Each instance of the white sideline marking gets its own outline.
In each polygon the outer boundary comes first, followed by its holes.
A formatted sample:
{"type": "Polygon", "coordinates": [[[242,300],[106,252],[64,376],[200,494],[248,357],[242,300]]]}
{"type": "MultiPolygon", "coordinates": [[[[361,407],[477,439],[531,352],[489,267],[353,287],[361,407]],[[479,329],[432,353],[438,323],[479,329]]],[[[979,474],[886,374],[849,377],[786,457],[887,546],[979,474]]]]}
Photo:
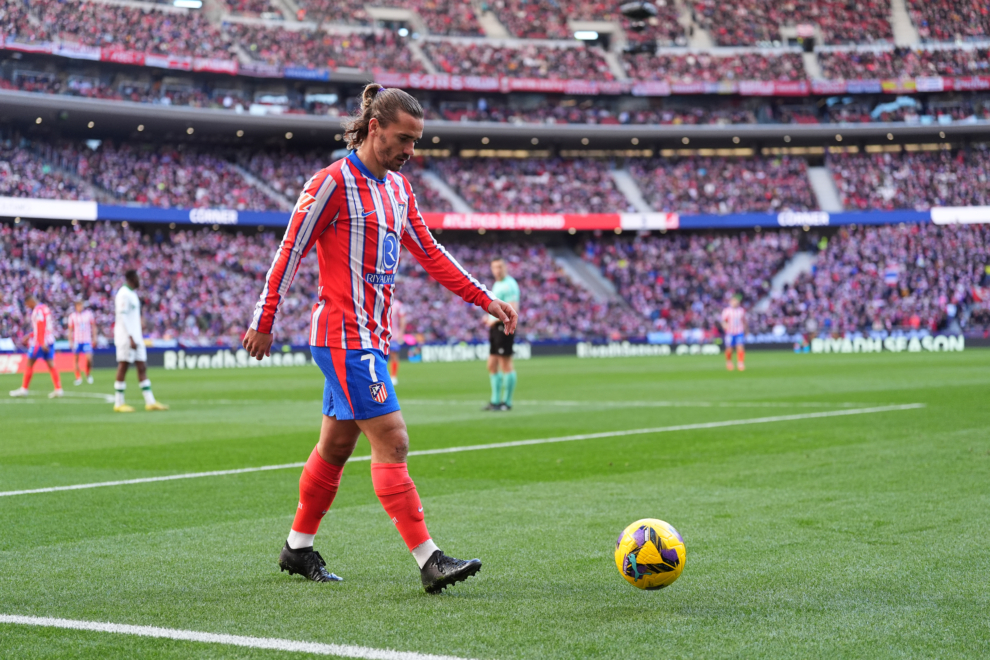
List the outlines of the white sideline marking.
{"type": "Polygon", "coordinates": [[[372,648],[350,645],[295,641],[291,640],[210,633],[188,630],[64,619],[0,614],[0,623],[24,625],[120,634],[185,641],[226,645],[249,648],[373,660],[465,660],[455,656],[437,655],[372,648]]]}
{"type": "MultiPolygon", "coordinates": [[[[407,456],[422,456],[555,443],[612,437],[694,430],[833,417],[899,411],[924,408],[923,402],[855,409],[840,410],[721,421],[595,433],[455,447],[410,451],[407,456]]],[[[305,461],[285,464],[194,473],[187,473],[164,476],[12,491],[0,492],[0,497],[137,484],[206,477],[231,475],[303,467],[305,461]]],[[[370,461],[370,455],[351,456],[348,462],[370,461]]]]}
{"type": "MultiPolygon", "coordinates": [[[[788,408],[821,407],[854,408],[859,406],[868,405],[861,402],[747,402],[743,401],[731,402],[687,401],[590,401],[529,400],[517,401],[515,405],[524,406],[597,407],[614,407],[618,408],[633,407],[699,407],[710,408],[714,407],[725,408],[788,408]]],[[[431,400],[403,399],[401,404],[422,405],[466,405],[477,406],[477,401],[453,400],[431,400]]]]}

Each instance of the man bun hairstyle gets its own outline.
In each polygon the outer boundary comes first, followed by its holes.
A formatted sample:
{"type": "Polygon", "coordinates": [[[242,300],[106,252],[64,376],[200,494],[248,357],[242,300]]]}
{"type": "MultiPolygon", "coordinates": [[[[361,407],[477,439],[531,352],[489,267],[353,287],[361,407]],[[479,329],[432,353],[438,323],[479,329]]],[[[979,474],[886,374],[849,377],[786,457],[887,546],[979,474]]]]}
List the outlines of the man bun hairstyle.
{"type": "Polygon", "coordinates": [[[383,127],[397,120],[400,112],[404,112],[417,119],[425,118],[423,108],[417,100],[405,91],[397,88],[388,88],[376,83],[366,85],[363,91],[360,110],[353,116],[344,121],[344,134],[348,149],[358,149],[368,136],[370,120],[375,117],[383,127]]]}

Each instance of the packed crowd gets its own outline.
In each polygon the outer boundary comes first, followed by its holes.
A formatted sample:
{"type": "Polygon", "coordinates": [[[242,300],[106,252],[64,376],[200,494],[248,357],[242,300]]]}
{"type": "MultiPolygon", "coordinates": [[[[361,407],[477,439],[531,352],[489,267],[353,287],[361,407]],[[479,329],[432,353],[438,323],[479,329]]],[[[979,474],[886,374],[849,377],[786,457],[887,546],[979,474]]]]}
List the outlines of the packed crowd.
{"type": "MultiPolygon", "coordinates": [[[[640,314],[649,320],[653,331],[681,332],[697,329],[709,336],[717,334],[720,315],[730,295],[740,295],[744,307],[751,307],[769,293],[771,278],[801,246],[800,234],[790,229],[775,232],[727,234],[711,233],[674,234],[637,236],[631,239],[625,236],[590,240],[585,244],[583,258],[598,268],[613,282],[624,299],[640,314]]],[[[751,326],[750,331],[763,332],[762,328],[751,326]]]]}
{"type": "Polygon", "coordinates": [[[280,66],[297,66],[336,69],[346,67],[367,71],[382,70],[407,73],[425,73],[424,65],[415,58],[406,46],[405,41],[390,30],[382,30],[371,33],[332,33],[316,30],[294,30],[236,23],[226,24],[227,33],[253,58],[268,64],[280,66]]]}
{"type": "Polygon", "coordinates": [[[712,82],[740,80],[785,81],[807,79],[801,54],[788,52],[772,54],[752,53],[742,53],[726,56],[718,56],[703,52],[684,54],[651,54],[643,53],[623,55],[623,65],[629,77],[638,80],[667,80],[673,82],[712,82]]]}
{"type": "MultiPolygon", "coordinates": [[[[302,155],[291,153],[284,153],[277,155],[256,152],[248,158],[243,158],[242,166],[269,185],[293,204],[307,181],[318,171],[330,164],[326,153],[314,152],[302,155]]],[[[409,180],[415,194],[418,206],[421,212],[449,212],[453,210],[449,201],[422,179],[423,158],[414,158],[401,168],[401,174],[409,180]]]]}
{"type": "Polygon", "coordinates": [[[632,159],[628,169],[639,185],[647,202],[657,211],[687,214],[723,214],[743,212],[774,212],[815,209],[817,205],[807,175],[807,165],[805,159],[785,157],[776,158],[735,158],[707,157],[668,159],[632,159]]]}
{"type": "Polygon", "coordinates": [[[847,80],[934,76],[955,77],[990,74],[990,48],[962,49],[938,49],[932,50],[905,48],[895,48],[891,50],[824,52],[818,53],[818,60],[825,78],[847,80]]]}
{"type": "Polygon", "coordinates": [[[889,20],[891,13],[890,0],[864,0],[857,2],[842,0],[790,0],[783,2],[772,0],[743,0],[733,3],[726,3],[719,0],[691,0],[693,16],[698,23],[709,32],[719,46],[737,46],[781,42],[780,27],[802,24],[817,25],[821,30],[826,44],[847,44],[892,41],[893,35],[889,20]]]}
{"type": "Polygon", "coordinates": [[[606,164],[588,159],[553,159],[447,158],[429,161],[430,166],[477,212],[538,213],[611,213],[633,211],[624,195],[617,189],[606,164]]]}
{"type": "Polygon", "coordinates": [[[581,0],[564,4],[553,0],[494,0],[483,3],[484,7],[492,10],[505,28],[516,37],[529,38],[569,39],[574,35],[567,20],[588,21],[604,21],[619,22],[626,33],[627,39],[635,42],[649,40],[667,44],[685,45],[686,41],[683,27],[678,22],[678,11],[673,0],[659,0],[653,4],[658,10],[657,17],[641,22],[631,21],[617,11],[620,3],[597,0],[581,0]]]}
{"type": "MultiPolygon", "coordinates": [[[[146,339],[176,339],[186,345],[237,345],[249,320],[280,237],[273,233],[233,234],[203,230],[156,231],[146,234],[106,222],[87,226],[34,229],[24,225],[0,224],[0,291],[34,291],[53,309],[58,338],[66,338],[66,318],[75,300],[83,300],[95,314],[99,336],[112,337],[113,295],[127,268],[136,267],[140,272],[143,326],[146,339]]],[[[523,291],[520,337],[525,340],[641,336],[648,325],[638,315],[620,305],[596,302],[587,291],[571,282],[544,247],[535,243],[476,244],[447,241],[445,247],[470,272],[491,286],[489,263],[496,255],[504,258],[523,291]]],[[[420,343],[488,339],[482,313],[442,288],[406,252],[401,259],[395,294],[407,310],[407,333],[420,343]]],[[[302,262],[296,281],[283,301],[276,329],[277,341],[308,344],[311,309],[318,287],[318,262],[312,254],[302,262]]],[[[20,347],[25,347],[29,331],[28,314],[16,297],[6,296],[0,309],[0,337],[12,337],[20,347]]]]}
{"type": "Polygon", "coordinates": [[[615,79],[602,54],[597,48],[526,45],[516,48],[498,47],[485,44],[471,44],[435,41],[422,43],[423,50],[441,73],[489,76],[508,76],[530,78],[571,79],[610,81],[615,79]]]}
{"type": "Polygon", "coordinates": [[[930,41],[953,41],[957,39],[975,39],[983,40],[990,37],[990,8],[984,0],[907,0],[909,14],[922,39],[930,41]]]}
{"type": "Polygon", "coordinates": [[[372,0],[368,5],[405,8],[415,11],[423,20],[431,34],[458,36],[481,36],[483,32],[476,16],[470,0],[372,0]]]}
{"type": "Polygon", "coordinates": [[[90,198],[79,183],[68,175],[55,169],[52,165],[41,160],[27,144],[20,144],[18,140],[7,140],[0,143],[0,196],[11,197],[73,200],[90,198]]]}
{"type": "Polygon", "coordinates": [[[230,13],[242,16],[257,17],[261,16],[266,17],[281,17],[281,12],[275,4],[270,0],[225,0],[230,13]]]}
{"type": "MultiPolygon", "coordinates": [[[[62,40],[92,46],[136,51],[164,55],[230,59],[232,42],[200,13],[138,8],[94,2],[79,2],[75,0],[32,0],[27,6],[27,11],[14,10],[10,15],[9,31],[4,36],[23,42],[62,40]],[[36,20],[30,21],[29,12],[36,20]]],[[[3,0],[4,10],[10,12],[10,7],[21,3],[14,0],[3,0]]]]}
{"type": "MultiPolygon", "coordinates": [[[[621,304],[596,301],[588,291],[572,282],[544,246],[537,243],[463,243],[446,240],[446,233],[441,239],[446,249],[471,273],[488,286],[492,285],[490,261],[498,256],[505,259],[510,273],[519,283],[522,294],[518,340],[616,339],[632,336],[644,336],[648,326],[647,321],[621,304]]],[[[406,253],[401,260],[396,295],[406,308],[407,332],[418,337],[420,342],[487,341],[488,333],[478,309],[462,302],[429,277],[406,253]]]]}
{"type": "Polygon", "coordinates": [[[841,228],[819,255],[813,271],[771,297],[769,309],[759,317],[763,326],[781,326],[790,332],[829,333],[900,329],[986,331],[985,327],[976,327],[982,318],[985,324],[986,301],[974,310],[979,294],[976,288],[990,284],[990,230],[981,225],[941,226],[913,225],[841,228]]]}
{"type": "MultiPolygon", "coordinates": [[[[514,107],[504,102],[485,98],[476,103],[452,102],[442,102],[426,106],[427,118],[451,121],[483,121],[515,123],[611,125],[632,124],[638,125],[645,124],[677,125],[684,124],[742,124],[757,123],[757,110],[731,104],[721,107],[717,105],[702,107],[679,106],[624,110],[611,106],[606,102],[583,101],[579,103],[575,100],[553,103],[546,101],[534,106],[514,107]]],[[[770,119],[772,111],[768,105],[764,118],[770,119]]]]}
{"type": "Polygon", "coordinates": [[[990,206],[990,150],[983,145],[956,151],[887,153],[877,154],[830,154],[827,161],[846,209],[912,209],[925,210],[933,206],[990,206]]]}

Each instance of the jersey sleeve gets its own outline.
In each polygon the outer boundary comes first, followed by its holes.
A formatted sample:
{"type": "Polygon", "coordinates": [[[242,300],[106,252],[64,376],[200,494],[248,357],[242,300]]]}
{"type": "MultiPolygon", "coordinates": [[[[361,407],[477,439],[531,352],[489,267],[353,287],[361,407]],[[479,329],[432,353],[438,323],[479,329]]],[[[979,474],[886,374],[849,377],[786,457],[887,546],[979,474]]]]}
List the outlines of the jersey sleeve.
{"type": "Polygon", "coordinates": [[[454,257],[449,254],[435,239],[427,227],[418,209],[415,197],[407,181],[402,178],[409,201],[406,223],[402,238],[402,244],[435,280],[467,302],[472,303],[487,311],[493,299],[491,292],[465,270],[454,257]]]}
{"type": "Polygon", "coordinates": [[[250,327],[259,333],[271,334],[283,299],[292,284],[302,260],[311,249],[324,229],[336,219],[339,209],[338,182],[328,167],[315,175],[305,185],[293,210],[285,233],[266,277],[264,287],[255,308],[250,327]]]}

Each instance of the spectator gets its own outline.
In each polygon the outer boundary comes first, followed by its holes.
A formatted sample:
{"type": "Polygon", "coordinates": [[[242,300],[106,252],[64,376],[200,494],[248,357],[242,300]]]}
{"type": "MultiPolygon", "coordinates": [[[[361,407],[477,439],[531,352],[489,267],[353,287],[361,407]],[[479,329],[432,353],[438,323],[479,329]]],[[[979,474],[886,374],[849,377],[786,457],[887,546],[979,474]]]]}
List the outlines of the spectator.
{"type": "Polygon", "coordinates": [[[525,45],[520,47],[498,47],[484,44],[431,41],[422,44],[423,50],[441,72],[452,74],[491,76],[503,75],[526,78],[573,79],[611,81],[614,77],[601,52],[597,48],[525,45]]]}

